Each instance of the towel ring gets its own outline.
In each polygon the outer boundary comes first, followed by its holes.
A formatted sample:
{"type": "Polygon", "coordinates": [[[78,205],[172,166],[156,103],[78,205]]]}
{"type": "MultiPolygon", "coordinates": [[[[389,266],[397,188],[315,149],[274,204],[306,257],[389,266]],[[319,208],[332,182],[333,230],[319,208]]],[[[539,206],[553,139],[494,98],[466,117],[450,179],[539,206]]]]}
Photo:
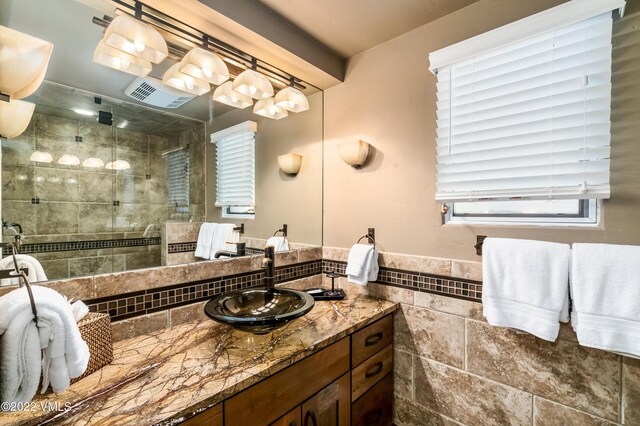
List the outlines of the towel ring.
{"type": "Polygon", "coordinates": [[[367,238],[368,243],[373,245],[375,249],[376,245],[375,238],[375,228],[368,228],[368,232],[357,240],[356,244],[358,244],[365,238],[367,238]]]}
{"type": "Polygon", "coordinates": [[[288,226],[287,224],[283,224],[282,228],[275,231],[273,235],[274,236],[275,236],[279,233],[282,233],[285,238],[287,237],[288,230],[288,226]]]}
{"type": "Polygon", "coordinates": [[[37,328],[38,324],[38,317],[35,302],[30,284],[25,271],[19,268],[16,256],[17,251],[15,245],[11,243],[12,251],[12,256],[15,270],[4,270],[0,271],[0,278],[12,278],[17,276],[19,283],[20,287],[26,286],[27,290],[30,300],[31,309],[34,317],[33,319],[37,328]]]}

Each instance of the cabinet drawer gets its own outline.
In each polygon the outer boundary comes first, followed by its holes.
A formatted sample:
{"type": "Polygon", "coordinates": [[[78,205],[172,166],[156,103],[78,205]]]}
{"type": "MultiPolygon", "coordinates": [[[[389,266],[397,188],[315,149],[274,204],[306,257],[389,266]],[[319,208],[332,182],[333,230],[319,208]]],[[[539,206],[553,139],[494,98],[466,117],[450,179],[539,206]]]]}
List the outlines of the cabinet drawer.
{"type": "Polygon", "coordinates": [[[199,414],[186,420],[186,421],[181,423],[182,426],[199,426],[203,425],[214,426],[223,426],[223,405],[224,404],[220,403],[215,406],[206,410],[199,414]]]}
{"type": "Polygon", "coordinates": [[[393,370],[393,355],[392,344],[385,348],[357,367],[352,370],[352,401],[356,400],[381,379],[393,370]]]}
{"type": "Polygon", "coordinates": [[[301,415],[301,410],[302,410],[301,406],[297,406],[297,407],[270,425],[271,426],[302,426],[301,415]]]}
{"type": "Polygon", "coordinates": [[[334,381],[349,370],[349,339],[345,338],[260,382],[240,393],[224,401],[225,421],[225,426],[267,425],[273,422],[334,381]]]}
{"type": "Polygon", "coordinates": [[[391,314],[353,334],[351,342],[352,362],[352,368],[354,368],[372,355],[389,345],[393,340],[393,318],[391,314]]]}
{"type": "Polygon", "coordinates": [[[352,426],[388,426],[392,425],[393,376],[394,374],[388,374],[352,405],[352,426]]]}

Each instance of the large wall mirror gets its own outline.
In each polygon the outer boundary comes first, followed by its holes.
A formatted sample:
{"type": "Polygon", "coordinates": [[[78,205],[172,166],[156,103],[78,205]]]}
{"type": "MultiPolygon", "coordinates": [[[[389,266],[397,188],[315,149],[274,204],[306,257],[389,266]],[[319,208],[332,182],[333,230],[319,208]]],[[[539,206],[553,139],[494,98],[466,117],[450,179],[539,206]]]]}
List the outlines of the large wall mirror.
{"type": "MultiPolygon", "coordinates": [[[[203,222],[232,223],[244,229],[241,239],[251,249],[262,249],[267,239],[286,223],[291,249],[322,244],[322,194],[323,92],[302,82],[311,108],[276,121],[253,113],[253,108],[238,109],[213,101],[211,92],[193,97],[170,89],[162,107],[141,101],[138,93],[146,87],[137,77],[94,63],[91,58],[104,32],[104,23],[114,16],[115,6],[107,1],[58,0],[49,3],[36,0],[0,0],[0,25],[52,42],[54,46],[45,80],[38,90],[25,100],[37,105],[26,132],[12,139],[2,139],[2,169],[1,200],[3,258],[11,252],[9,244],[19,239],[21,253],[37,259],[50,280],[196,261],[194,253],[198,230],[203,222]],[[210,135],[244,122],[255,122],[254,157],[254,204],[231,209],[216,202],[217,149],[210,135]],[[276,157],[287,154],[300,154],[301,166],[296,176],[282,171],[276,157]]],[[[193,46],[183,40],[172,40],[169,57],[154,67],[147,81],[161,86],[158,78],[193,46]]]]}

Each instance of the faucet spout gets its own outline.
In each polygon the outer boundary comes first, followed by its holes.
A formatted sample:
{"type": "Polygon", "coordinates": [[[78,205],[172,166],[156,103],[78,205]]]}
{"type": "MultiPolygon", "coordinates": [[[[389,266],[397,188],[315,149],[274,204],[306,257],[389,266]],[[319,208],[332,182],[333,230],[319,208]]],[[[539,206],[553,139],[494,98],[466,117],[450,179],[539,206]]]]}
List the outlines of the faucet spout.
{"type": "Polygon", "coordinates": [[[273,289],[275,285],[275,250],[273,246],[266,246],[264,250],[264,255],[265,257],[262,262],[262,266],[265,271],[265,287],[268,289],[273,289]]]}

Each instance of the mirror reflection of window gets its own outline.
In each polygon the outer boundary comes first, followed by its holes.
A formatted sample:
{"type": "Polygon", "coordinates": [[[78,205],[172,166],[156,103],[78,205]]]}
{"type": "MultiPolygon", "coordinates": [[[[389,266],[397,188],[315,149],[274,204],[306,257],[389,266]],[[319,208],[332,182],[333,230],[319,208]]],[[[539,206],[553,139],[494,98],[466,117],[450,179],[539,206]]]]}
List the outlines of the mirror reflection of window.
{"type": "Polygon", "coordinates": [[[163,152],[163,156],[165,160],[167,181],[167,194],[170,205],[175,208],[175,212],[182,213],[188,213],[190,201],[189,194],[189,175],[190,163],[188,147],[180,147],[163,152]]]}

